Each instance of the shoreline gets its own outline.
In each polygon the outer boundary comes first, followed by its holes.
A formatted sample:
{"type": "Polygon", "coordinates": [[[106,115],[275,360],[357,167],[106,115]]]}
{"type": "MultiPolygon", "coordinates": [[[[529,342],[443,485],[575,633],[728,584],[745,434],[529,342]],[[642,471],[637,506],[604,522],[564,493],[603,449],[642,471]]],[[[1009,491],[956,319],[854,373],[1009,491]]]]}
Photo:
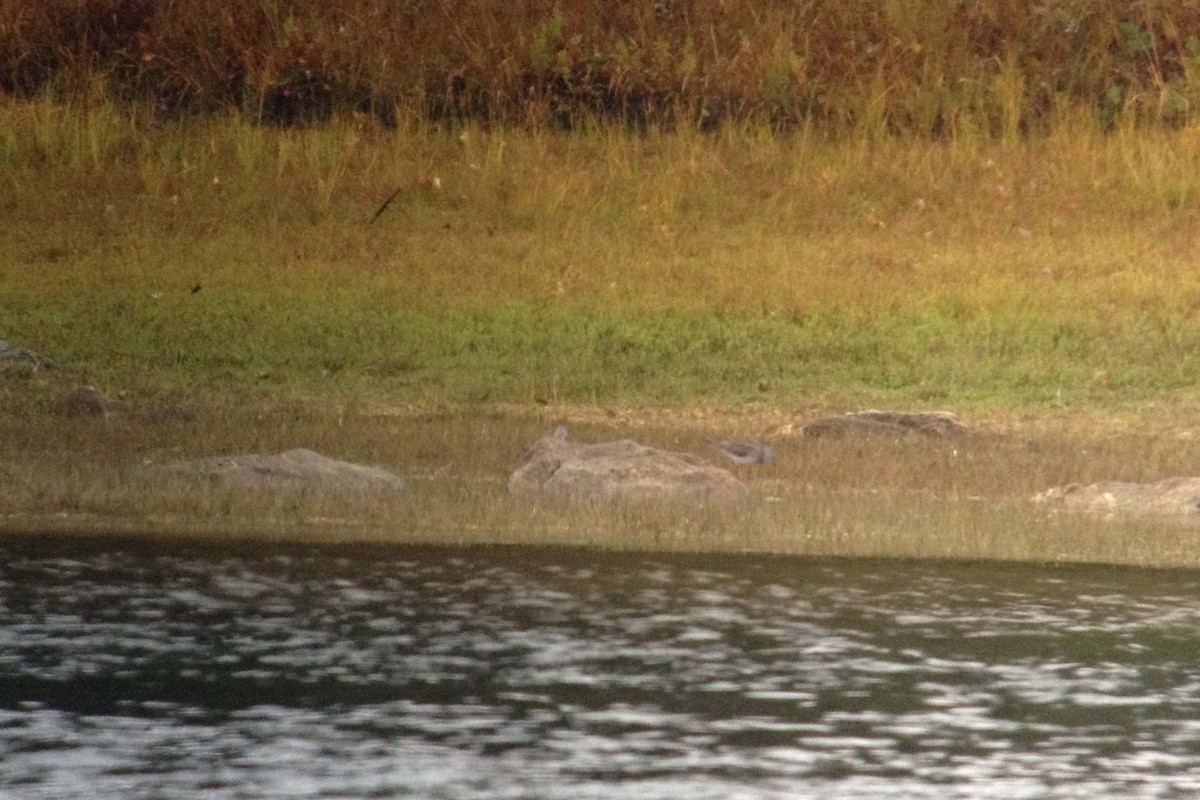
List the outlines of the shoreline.
{"type": "Polygon", "coordinates": [[[911,436],[895,440],[813,441],[774,423],[796,415],[777,408],[600,409],[504,405],[485,410],[444,407],[439,411],[411,407],[348,417],[329,411],[268,431],[245,423],[259,417],[223,419],[223,436],[204,438],[210,418],[173,426],[147,426],[134,416],[82,420],[35,414],[59,428],[59,441],[9,451],[5,466],[11,475],[23,474],[21,487],[8,480],[0,500],[0,537],[47,536],[168,542],[342,545],[533,546],[582,548],[608,552],[693,553],[1121,565],[1168,568],[1200,568],[1200,539],[1190,526],[1166,520],[1107,519],[1102,515],[1041,508],[1030,500],[1034,492],[1074,480],[1165,477],[1200,459],[1200,445],[1169,426],[1147,435],[1153,413],[1131,414],[1118,424],[1103,415],[1074,416],[1064,430],[1056,416],[993,417],[983,426],[997,435],[957,441],[911,436]],[[594,441],[627,437],[721,461],[705,448],[713,434],[762,432],[781,451],[778,465],[729,469],[750,487],[750,499],[728,508],[670,503],[523,501],[511,497],[504,484],[521,448],[560,420],[569,423],[582,439],[594,441]],[[402,476],[410,486],[403,496],[354,505],[321,496],[282,497],[190,486],[153,494],[137,483],[136,465],[190,455],[233,454],[238,442],[255,442],[263,452],[304,444],[330,456],[385,468],[402,476]],[[95,437],[85,448],[77,446],[81,430],[95,437]]]}

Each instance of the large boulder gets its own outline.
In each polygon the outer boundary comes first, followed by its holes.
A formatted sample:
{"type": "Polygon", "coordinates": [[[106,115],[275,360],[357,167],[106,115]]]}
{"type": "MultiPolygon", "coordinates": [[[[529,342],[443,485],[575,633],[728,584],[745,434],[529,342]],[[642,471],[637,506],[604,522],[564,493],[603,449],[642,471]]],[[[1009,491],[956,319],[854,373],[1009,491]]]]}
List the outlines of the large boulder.
{"type": "Polygon", "coordinates": [[[278,454],[270,455],[253,454],[215,457],[162,464],[149,468],[153,476],[170,480],[244,490],[277,491],[295,491],[300,490],[339,493],[395,492],[403,490],[405,483],[401,477],[381,468],[364,466],[329,458],[308,449],[293,449],[278,454]]]}
{"type": "Polygon", "coordinates": [[[1073,484],[1052,488],[1038,494],[1033,498],[1035,502],[1058,508],[1104,513],[1115,516],[1171,518],[1181,521],[1200,522],[1200,477],[1176,477],[1146,484],[1107,481],[1089,485],[1073,484]]]}
{"type": "Polygon", "coordinates": [[[804,426],[803,435],[807,438],[840,437],[859,437],[919,435],[933,437],[961,437],[975,435],[979,431],[962,423],[956,415],[947,411],[913,413],[871,410],[867,410],[818,419],[804,426]]]}
{"type": "Polygon", "coordinates": [[[556,434],[539,439],[524,454],[509,478],[509,491],[516,495],[543,493],[580,499],[609,500],[650,500],[730,502],[746,497],[748,488],[729,472],[690,454],[660,450],[631,440],[586,444],[568,441],[562,428],[556,434]]]}

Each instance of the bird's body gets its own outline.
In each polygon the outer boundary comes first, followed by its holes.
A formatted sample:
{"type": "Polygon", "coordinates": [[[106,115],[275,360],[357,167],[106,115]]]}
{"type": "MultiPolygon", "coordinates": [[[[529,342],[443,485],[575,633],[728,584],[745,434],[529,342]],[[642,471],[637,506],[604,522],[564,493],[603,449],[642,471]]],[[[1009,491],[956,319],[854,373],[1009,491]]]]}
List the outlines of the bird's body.
{"type": "Polygon", "coordinates": [[[567,425],[563,424],[559,424],[552,433],[539,439],[525,449],[517,461],[522,464],[526,462],[537,453],[549,447],[557,447],[559,442],[567,442],[569,438],[567,425]]]}
{"type": "Polygon", "coordinates": [[[774,446],[753,440],[721,440],[714,443],[715,447],[733,462],[743,465],[749,465],[772,464],[776,462],[777,454],[774,446]]]}

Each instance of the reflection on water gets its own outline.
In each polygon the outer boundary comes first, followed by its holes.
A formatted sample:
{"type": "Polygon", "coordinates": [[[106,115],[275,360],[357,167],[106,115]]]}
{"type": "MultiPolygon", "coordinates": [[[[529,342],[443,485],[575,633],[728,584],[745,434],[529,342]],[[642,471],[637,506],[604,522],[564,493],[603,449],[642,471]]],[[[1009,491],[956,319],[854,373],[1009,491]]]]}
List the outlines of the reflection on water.
{"type": "Polygon", "coordinates": [[[688,798],[1188,797],[1200,794],[1200,580],[1188,573],[751,558],[686,558],[493,549],[191,549],[21,541],[0,544],[0,798],[688,798]]]}

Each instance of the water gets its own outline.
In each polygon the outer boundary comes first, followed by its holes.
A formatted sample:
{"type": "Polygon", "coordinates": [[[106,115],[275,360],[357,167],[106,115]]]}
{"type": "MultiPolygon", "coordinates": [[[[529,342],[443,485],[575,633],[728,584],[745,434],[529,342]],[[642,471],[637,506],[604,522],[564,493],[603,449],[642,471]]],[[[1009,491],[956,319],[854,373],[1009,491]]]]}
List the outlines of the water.
{"type": "Polygon", "coordinates": [[[163,548],[136,544],[0,543],[0,798],[197,798],[722,798],[1131,798],[1200,796],[1200,576],[1181,572],[714,557],[619,556],[531,550],[163,548]]]}

